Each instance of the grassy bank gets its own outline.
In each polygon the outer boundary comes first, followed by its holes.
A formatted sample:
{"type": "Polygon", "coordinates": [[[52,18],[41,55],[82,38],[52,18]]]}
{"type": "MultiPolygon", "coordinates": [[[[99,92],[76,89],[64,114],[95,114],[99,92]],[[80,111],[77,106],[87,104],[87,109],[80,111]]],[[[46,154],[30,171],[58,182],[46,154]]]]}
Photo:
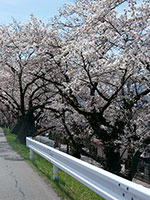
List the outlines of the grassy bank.
{"type": "Polygon", "coordinates": [[[67,200],[104,200],[85,186],[61,170],[59,170],[59,178],[57,181],[53,181],[52,176],[53,178],[52,171],[52,164],[40,156],[35,153],[34,152],[34,157],[33,161],[30,161],[29,158],[29,150],[26,146],[21,144],[16,140],[16,136],[12,134],[7,130],[9,129],[4,129],[5,134],[9,144],[35,169],[47,182],[49,184],[53,187],[56,192],[62,199],[67,200]]]}

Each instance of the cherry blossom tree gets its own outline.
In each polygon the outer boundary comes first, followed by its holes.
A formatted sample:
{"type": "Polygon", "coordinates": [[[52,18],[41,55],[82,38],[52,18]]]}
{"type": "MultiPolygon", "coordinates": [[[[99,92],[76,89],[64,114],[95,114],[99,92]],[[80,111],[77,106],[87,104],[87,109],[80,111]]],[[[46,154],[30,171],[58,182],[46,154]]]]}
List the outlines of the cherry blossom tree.
{"type": "Polygon", "coordinates": [[[81,153],[89,156],[99,161],[105,169],[119,175],[123,161],[123,156],[126,151],[133,150],[133,155],[129,160],[130,170],[128,175],[128,179],[132,179],[135,173],[140,155],[148,141],[150,134],[149,130],[150,122],[149,113],[150,87],[149,83],[150,73],[150,18],[149,14],[150,8],[150,0],[77,0],[74,5],[66,5],[59,9],[59,15],[54,17],[50,27],[32,16],[31,21],[27,24],[21,25],[16,22],[10,25],[0,27],[0,43],[1,49],[0,56],[2,84],[0,90],[0,101],[16,116],[17,122],[15,129],[19,136],[25,140],[26,135],[32,135],[35,131],[35,122],[49,123],[50,119],[58,119],[52,124],[59,124],[58,129],[65,131],[68,140],[72,148],[73,155],[79,158],[81,153]],[[91,150],[91,140],[93,137],[99,140],[103,144],[105,157],[101,158],[97,157],[91,150]],[[85,152],[83,147],[86,147],[91,151],[85,152]]]}
{"type": "Polygon", "coordinates": [[[54,96],[55,92],[52,87],[49,87],[49,83],[47,83],[39,77],[33,75],[37,74],[41,76],[45,73],[46,66],[52,63],[46,61],[46,54],[51,55],[56,51],[58,43],[56,37],[54,38],[53,32],[49,29],[49,25],[44,23],[37,19],[33,16],[31,16],[31,21],[26,24],[20,24],[14,20],[12,24],[6,25],[1,25],[0,30],[0,42],[1,50],[0,54],[1,72],[1,76],[2,84],[0,90],[0,100],[5,106],[9,106],[9,110],[11,111],[12,115],[15,114],[16,124],[12,131],[17,134],[20,141],[25,142],[25,137],[29,135],[34,135],[36,130],[35,123],[39,118],[43,112],[43,111],[51,102],[50,98],[54,96]]]}
{"type": "Polygon", "coordinates": [[[62,55],[59,60],[58,66],[62,68],[63,82],[53,82],[62,97],[62,101],[65,101],[64,107],[71,106],[73,112],[78,112],[79,119],[81,115],[88,124],[88,129],[83,130],[82,134],[90,141],[93,136],[102,141],[104,146],[105,158],[102,162],[105,169],[118,174],[120,172],[123,154],[120,153],[120,149],[124,146],[124,150],[131,148],[135,151],[131,161],[130,172],[127,178],[132,179],[135,172],[132,167],[134,159],[139,157],[144,146],[145,138],[149,138],[149,130],[145,130],[149,127],[149,96],[150,92],[149,83],[150,72],[149,41],[150,31],[149,27],[150,23],[150,19],[149,15],[150,7],[149,1],[111,0],[112,1],[100,0],[93,1],[85,0],[81,0],[72,5],[67,5],[59,10],[60,14],[53,19],[53,25],[61,34],[61,38],[63,38],[62,55]],[[116,11],[126,4],[126,9],[120,13],[116,11]]]}

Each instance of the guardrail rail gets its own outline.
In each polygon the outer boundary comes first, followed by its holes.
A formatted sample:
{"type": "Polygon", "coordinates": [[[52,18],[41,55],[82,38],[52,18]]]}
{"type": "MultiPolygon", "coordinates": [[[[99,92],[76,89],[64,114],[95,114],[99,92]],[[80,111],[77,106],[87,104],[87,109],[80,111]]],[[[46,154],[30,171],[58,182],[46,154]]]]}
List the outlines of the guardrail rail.
{"type": "Polygon", "coordinates": [[[33,152],[35,152],[40,155],[53,164],[53,179],[57,179],[58,177],[58,169],[60,169],[64,171],[95,192],[102,197],[107,200],[150,200],[150,189],[147,188],[143,186],[132,182],[118,176],[107,171],[92,165],[74,157],[67,154],[51,147],[37,141],[36,141],[29,137],[27,137],[26,140],[26,144],[30,149],[30,158],[32,161],[33,157],[33,152]]]}

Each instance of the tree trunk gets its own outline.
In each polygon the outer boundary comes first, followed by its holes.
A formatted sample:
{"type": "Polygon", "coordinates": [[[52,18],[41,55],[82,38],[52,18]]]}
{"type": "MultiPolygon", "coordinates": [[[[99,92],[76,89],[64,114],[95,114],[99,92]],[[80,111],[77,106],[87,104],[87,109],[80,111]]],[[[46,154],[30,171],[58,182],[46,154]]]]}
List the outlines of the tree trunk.
{"type": "Polygon", "coordinates": [[[17,136],[17,137],[20,142],[25,144],[26,140],[27,135],[28,136],[32,136],[35,135],[36,130],[35,125],[35,118],[33,114],[34,113],[29,113],[25,115],[21,120],[17,122],[16,126],[13,128],[11,132],[18,135],[17,136]]]}
{"type": "Polygon", "coordinates": [[[121,169],[120,154],[118,151],[115,151],[115,147],[114,149],[110,144],[110,148],[109,146],[105,147],[105,157],[106,155],[105,160],[105,169],[112,173],[119,175],[121,169]]]}
{"type": "Polygon", "coordinates": [[[138,163],[139,163],[139,159],[141,154],[140,151],[137,151],[134,155],[131,161],[130,169],[129,173],[127,177],[128,181],[129,179],[131,182],[134,177],[137,171],[138,163]]]}
{"type": "Polygon", "coordinates": [[[16,125],[11,129],[11,133],[16,134],[17,135],[21,126],[22,122],[22,118],[21,120],[17,121],[16,125]]]}

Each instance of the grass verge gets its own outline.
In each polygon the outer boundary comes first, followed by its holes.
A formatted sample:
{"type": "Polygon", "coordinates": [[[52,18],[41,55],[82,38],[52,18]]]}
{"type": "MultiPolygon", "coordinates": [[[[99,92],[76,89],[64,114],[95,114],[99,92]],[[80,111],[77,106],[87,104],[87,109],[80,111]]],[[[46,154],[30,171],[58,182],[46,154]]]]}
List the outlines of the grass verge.
{"type": "Polygon", "coordinates": [[[4,128],[4,132],[8,142],[13,148],[16,151],[36,170],[39,174],[41,176],[45,179],[47,183],[51,185],[58,195],[59,195],[61,199],[66,200],[103,200],[102,198],[82,184],[61,170],[59,170],[59,178],[57,181],[53,181],[53,168],[52,164],[40,156],[35,153],[34,152],[34,157],[33,161],[29,161],[29,149],[24,145],[19,143],[16,138],[16,135],[10,133],[8,129],[4,128]]]}

